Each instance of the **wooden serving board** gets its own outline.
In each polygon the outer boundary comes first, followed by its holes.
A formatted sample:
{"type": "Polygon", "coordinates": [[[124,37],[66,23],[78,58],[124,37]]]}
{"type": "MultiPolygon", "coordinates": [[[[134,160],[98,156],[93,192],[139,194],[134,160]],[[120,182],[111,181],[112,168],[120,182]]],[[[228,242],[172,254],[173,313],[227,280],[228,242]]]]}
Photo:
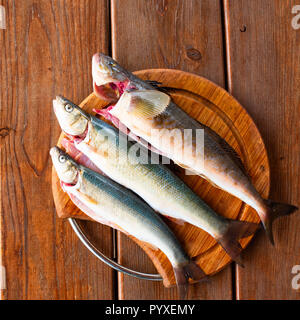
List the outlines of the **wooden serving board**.
{"type": "MultiPolygon", "coordinates": [[[[210,81],[199,76],[182,71],[167,69],[151,69],[135,72],[136,75],[145,80],[155,80],[161,82],[163,86],[168,87],[173,100],[186,112],[192,117],[211,128],[229,143],[239,154],[255,186],[264,198],[268,197],[270,185],[270,174],[267,153],[263,141],[257,128],[248,114],[238,102],[226,91],[210,81]]],[[[165,219],[176,235],[189,255],[196,261],[207,274],[212,275],[218,272],[231,262],[230,258],[216,241],[204,231],[187,223],[181,225],[169,220],[165,219]]],[[[199,176],[185,175],[183,170],[179,169],[175,172],[209,205],[219,214],[228,218],[244,220],[259,223],[260,219],[253,209],[235,197],[213,186],[199,176]]],[[[52,185],[54,200],[58,216],[62,218],[74,217],[91,220],[73,204],[66,193],[61,189],[58,177],[53,168],[52,175],[52,185]]],[[[163,278],[165,286],[169,287],[175,284],[175,280],[171,264],[163,253],[159,250],[155,251],[146,244],[133,239],[144,249],[163,278]]],[[[93,108],[103,108],[106,103],[91,93],[80,105],[85,110],[91,113],[93,108]]],[[[245,248],[253,236],[240,240],[241,245],[245,248]]],[[[63,136],[63,132],[59,138],[58,145],[63,136]]]]}

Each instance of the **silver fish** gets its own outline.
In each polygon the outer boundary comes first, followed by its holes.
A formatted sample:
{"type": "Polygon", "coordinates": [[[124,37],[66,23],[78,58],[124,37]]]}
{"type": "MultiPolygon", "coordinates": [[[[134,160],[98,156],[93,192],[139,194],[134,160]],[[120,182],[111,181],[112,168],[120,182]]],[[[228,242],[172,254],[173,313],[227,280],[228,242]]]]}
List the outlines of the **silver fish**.
{"type": "Polygon", "coordinates": [[[103,117],[127,127],[132,136],[136,136],[149,143],[162,154],[168,157],[181,166],[194,172],[218,187],[237,197],[255,209],[260,217],[261,221],[272,244],[274,244],[272,228],[273,221],[278,217],[293,213],[298,208],[292,205],[273,202],[262,198],[253,185],[241,161],[234,150],[220,137],[214,131],[193,119],[172,101],[168,99],[168,95],[158,90],[158,84],[145,82],[123,68],[111,58],[102,54],[94,54],[92,62],[92,70],[94,85],[94,92],[102,98],[106,95],[102,89],[104,85],[109,86],[116,91],[115,98],[118,102],[107,109],[99,112],[103,117]],[[182,162],[181,154],[183,150],[181,145],[176,145],[170,149],[166,143],[158,143],[158,139],[153,134],[153,129],[171,129],[181,130],[183,137],[185,129],[192,129],[195,133],[196,129],[204,129],[204,165],[198,159],[198,154],[193,139],[188,146],[184,145],[184,149],[187,155],[182,162]]]}
{"type": "Polygon", "coordinates": [[[129,190],[118,184],[110,179],[79,164],[65,152],[57,147],[53,147],[50,151],[52,161],[65,192],[67,192],[73,202],[77,206],[90,217],[99,222],[108,225],[134,237],[141,241],[148,243],[151,247],[160,249],[167,257],[172,264],[181,299],[187,294],[188,278],[196,280],[200,280],[207,277],[201,268],[189,258],[181,246],[174,234],[158,215],[144,202],[129,190]]]}
{"type": "Polygon", "coordinates": [[[255,232],[257,228],[256,224],[240,221],[228,220],[216,213],[179,178],[165,166],[161,164],[152,164],[144,148],[138,144],[129,143],[126,136],[110,125],[85,112],[78,106],[63,97],[59,96],[53,102],[54,110],[62,129],[69,137],[73,137],[75,147],[84,154],[106,175],[118,183],[133,191],[146,201],[152,208],[164,215],[188,222],[204,230],[217,240],[234,261],[240,262],[238,257],[242,249],[238,240],[255,232]],[[146,161],[137,161],[136,154],[134,147],[138,147],[140,152],[146,161]]]}

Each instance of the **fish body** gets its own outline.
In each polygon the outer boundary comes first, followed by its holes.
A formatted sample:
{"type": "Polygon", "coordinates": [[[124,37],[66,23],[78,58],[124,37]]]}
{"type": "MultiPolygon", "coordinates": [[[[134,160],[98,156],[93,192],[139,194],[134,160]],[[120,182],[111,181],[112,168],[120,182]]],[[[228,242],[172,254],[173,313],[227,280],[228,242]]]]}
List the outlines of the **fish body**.
{"type": "Polygon", "coordinates": [[[178,285],[181,286],[181,294],[185,294],[188,277],[199,280],[205,277],[205,273],[193,262],[189,258],[181,246],[174,234],[158,215],[148,205],[129,190],[120,185],[108,178],[77,163],[67,154],[57,147],[53,147],[50,151],[51,158],[65,192],[67,192],[73,202],[84,212],[92,218],[97,221],[113,227],[142,241],[148,243],[151,247],[160,249],[169,259],[173,267],[178,285]]]}
{"type": "Polygon", "coordinates": [[[166,216],[188,222],[204,230],[216,239],[233,259],[237,260],[242,248],[237,239],[251,235],[257,228],[257,224],[229,220],[219,215],[211,208],[180,179],[165,166],[161,164],[152,164],[145,149],[138,144],[129,143],[126,136],[115,128],[91,115],[86,115],[77,105],[72,112],[66,111],[69,101],[62,97],[58,97],[54,102],[54,109],[57,117],[61,117],[60,124],[62,129],[70,136],[68,130],[73,133],[77,130],[74,140],[75,147],[86,156],[106,175],[118,183],[133,191],[146,201],[153,209],[166,216]],[[84,124],[84,121],[78,119],[78,112],[88,121],[79,129],[77,121],[84,124]],[[136,157],[137,150],[144,161],[136,157]],[[70,117],[61,116],[65,111],[70,117]],[[239,224],[240,229],[236,230],[239,224]],[[74,127],[70,129],[72,123],[74,127]]]}
{"type": "MultiPolygon", "coordinates": [[[[94,92],[101,97],[101,88],[105,80],[100,66],[108,66],[106,70],[110,75],[110,84],[115,84],[117,88],[120,81],[127,86],[122,88],[122,92],[118,91],[118,102],[107,111],[99,112],[115,123],[119,123],[126,127],[130,133],[149,143],[153,148],[158,149],[160,153],[168,157],[181,166],[194,172],[220,188],[237,197],[255,209],[260,217],[264,227],[271,242],[274,243],[272,228],[272,224],[275,218],[294,212],[298,208],[292,205],[277,203],[263,199],[254,187],[241,162],[234,151],[225,141],[209,128],[192,118],[187,114],[172,101],[167,104],[162,104],[158,101],[157,94],[151,98],[149,92],[158,92],[156,87],[140,79],[120,66],[111,58],[101,54],[95,54],[92,63],[93,68],[94,92]],[[153,132],[158,132],[157,129],[163,130],[162,135],[168,139],[167,133],[171,130],[177,130],[184,140],[185,129],[190,129],[194,132],[204,130],[204,148],[200,155],[197,150],[194,138],[190,139],[190,144],[184,144],[184,154],[188,156],[182,157],[182,144],[162,143],[153,132]],[[108,68],[112,62],[114,68],[108,68]],[[152,114],[148,107],[152,107],[152,114]],[[203,162],[198,160],[202,158],[203,162]]],[[[160,92],[161,97],[167,94],[160,92]]]]}

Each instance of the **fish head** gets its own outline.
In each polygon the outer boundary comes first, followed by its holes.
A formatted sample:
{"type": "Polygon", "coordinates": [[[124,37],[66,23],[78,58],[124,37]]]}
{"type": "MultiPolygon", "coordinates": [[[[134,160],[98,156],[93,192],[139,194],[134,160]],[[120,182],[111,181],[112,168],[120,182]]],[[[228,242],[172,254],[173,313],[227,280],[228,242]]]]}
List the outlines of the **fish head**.
{"type": "Polygon", "coordinates": [[[61,182],[68,184],[75,185],[78,179],[79,167],[79,165],[66,153],[61,149],[59,147],[55,146],[50,149],[50,155],[55,169],[61,182]]]}
{"type": "Polygon", "coordinates": [[[123,91],[123,87],[129,82],[128,76],[128,72],[123,68],[112,58],[101,53],[95,53],[92,59],[92,67],[93,85],[95,94],[99,97],[103,99],[111,101],[115,101],[119,98],[123,91]]]}
{"type": "Polygon", "coordinates": [[[65,133],[74,136],[79,136],[83,134],[86,130],[88,125],[88,121],[90,120],[90,115],[81,109],[81,108],[62,96],[57,96],[55,100],[53,100],[53,108],[61,128],[65,133]]]}

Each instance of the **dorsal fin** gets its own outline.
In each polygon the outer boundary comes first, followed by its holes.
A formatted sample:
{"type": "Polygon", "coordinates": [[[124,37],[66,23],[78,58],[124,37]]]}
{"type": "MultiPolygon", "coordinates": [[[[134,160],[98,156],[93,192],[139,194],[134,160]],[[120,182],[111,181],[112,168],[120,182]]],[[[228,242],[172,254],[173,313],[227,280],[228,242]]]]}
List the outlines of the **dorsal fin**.
{"type": "Polygon", "coordinates": [[[146,82],[156,89],[157,90],[161,91],[167,94],[168,94],[168,87],[162,86],[162,83],[154,80],[145,80],[145,82],[146,82]]]}
{"type": "Polygon", "coordinates": [[[145,80],[145,82],[146,82],[152,86],[156,89],[159,89],[159,86],[163,83],[153,80],[145,80]]]}

